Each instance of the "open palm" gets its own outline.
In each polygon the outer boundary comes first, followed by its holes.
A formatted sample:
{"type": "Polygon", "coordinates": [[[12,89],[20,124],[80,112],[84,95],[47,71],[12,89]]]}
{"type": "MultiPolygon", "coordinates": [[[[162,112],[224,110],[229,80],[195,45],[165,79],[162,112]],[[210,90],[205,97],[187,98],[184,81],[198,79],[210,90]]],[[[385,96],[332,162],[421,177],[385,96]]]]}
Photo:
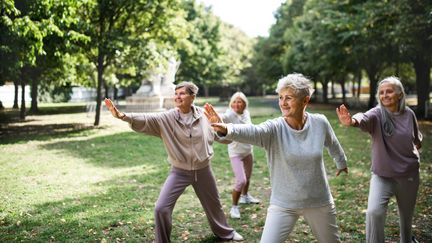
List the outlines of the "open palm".
{"type": "Polygon", "coordinates": [[[211,123],[223,123],[222,119],[220,117],[214,109],[212,105],[207,103],[204,106],[204,112],[207,118],[210,122],[211,123]]]}
{"type": "Polygon", "coordinates": [[[345,126],[350,126],[352,122],[352,119],[350,114],[347,108],[342,104],[340,107],[336,108],[336,112],[338,117],[341,124],[345,126]]]}

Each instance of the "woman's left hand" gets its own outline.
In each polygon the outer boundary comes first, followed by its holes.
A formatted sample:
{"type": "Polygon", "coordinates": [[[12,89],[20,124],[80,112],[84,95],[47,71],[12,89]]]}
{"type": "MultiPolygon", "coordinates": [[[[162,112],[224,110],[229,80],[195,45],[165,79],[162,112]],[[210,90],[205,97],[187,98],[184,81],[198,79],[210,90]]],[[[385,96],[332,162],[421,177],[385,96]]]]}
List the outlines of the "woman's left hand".
{"type": "Polygon", "coordinates": [[[125,114],[119,111],[110,99],[106,98],[105,99],[104,101],[106,106],[113,116],[114,117],[120,119],[122,119],[125,115],[125,114]]]}
{"type": "Polygon", "coordinates": [[[338,176],[343,172],[347,173],[348,175],[348,168],[346,167],[342,169],[337,169],[336,176],[338,176]]]}

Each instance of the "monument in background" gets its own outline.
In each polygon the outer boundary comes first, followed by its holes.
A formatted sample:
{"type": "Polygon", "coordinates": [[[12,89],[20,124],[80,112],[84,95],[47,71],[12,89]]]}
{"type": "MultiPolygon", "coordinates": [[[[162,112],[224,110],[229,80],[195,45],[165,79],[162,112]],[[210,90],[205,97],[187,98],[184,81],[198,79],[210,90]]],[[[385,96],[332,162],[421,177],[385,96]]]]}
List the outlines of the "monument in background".
{"type": "Polygon", "coordinates": [[[143,80],[140,87],[135,94],[129,97],[126,97],[126,111],[131,112],[154,112],[169,109],[174,107],[174,102],[173,98],[175,85],[174,86],[175,76],[181,62],[175,60],[175,58],[171,57],[168,62],[168,67],[163,71],[152,71],[147,79],[143,80]]]}

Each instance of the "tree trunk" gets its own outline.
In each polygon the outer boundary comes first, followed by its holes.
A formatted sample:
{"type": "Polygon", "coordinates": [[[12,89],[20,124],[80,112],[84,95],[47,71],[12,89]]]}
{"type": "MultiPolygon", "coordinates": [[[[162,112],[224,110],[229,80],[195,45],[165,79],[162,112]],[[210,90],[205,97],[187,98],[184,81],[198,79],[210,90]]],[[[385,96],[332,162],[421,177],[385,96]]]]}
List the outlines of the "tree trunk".
{"type": "Polygon", "coordinates": [[[103,44],[104,29],[105,17],[102,4],[103,3],[99,2],[99,13],[98,26],[99,32],[97,41],[98,53],[98,57],[96,66],[97,68],[97,91],[95,115],[95,119],[94,126],[98,126],[100,122],[101,104],[102,97],[101,91],[102,93],[102,86],[104,85],[103,78],[104,67],[105,51],[103,44]]]}
{"type": "Polygon", "coordinates": [[[343,79],[339,82],[341,86],[342,98],[342,103],[344,103],[345,105],[346,101],[346,94],[345,83],[344,79],[343,79]]]}
{"type": "Polygon", "coordinates": [[[15,89],[14,98],[13,109],[18,109],[19,107],[18,103],[19,87],[19,82],[15,81],[14,82],[14,91],[15,89]]]}
{"type": "Polygon", "coordinates": [[[33,114],[38,112],[38,104],[37,100],[38,92],[38,87],[37,82],[35,78],[33,78],[31,88],[31,99],[32,97],[31,103],[30,112],[33,113],[33,114]]]}
{"type": "Polygon", "coordinates": [[[113,99],[116,100],[118,100],[118,90],[117,86],[114,85],[113,99]]]}
{"type": "Polygon", "coordinates": [[[96,108],[95,120],[94,125],[97,126],[98,126],[100,122],[101,104],[102,96],[102,87],[104,84],[103,79],[104,65],[103,61],[104,57],[99,47],[99,53],[97,67],[97,89],[96,108]]]}
{"type": "Polygon", "coordinates": [[[203,86],[204,90],[204,95],[205,97],[209,97],[209,89],[208,85],[204,84],[203,86]]]}
{"type": "Polygon", "coordinates": [[[361,69],[358,73],[357,78],[357,94],[356,94],[358,98],[360,98],[361,92],[361,86],[362,74],[361,69]]]}
{"type": "Polygon", "coordinates": [[[315,95],[313,95],[311,100],[314,102],[316,102],[318,99],[318,95],[317,97],[316,93],[318,89],[318,81],[315,80],[317,79],[312,79],[314,80],[313,82],[313,86],[315,95]]]}
{"type": "Polygon", "coordinates": [[[430,81],[431,83],[430,72],[432,64],[430,58],[424,57],[419,55],[413,62],[416,75],[417,100],[418,104],[417,105],[416,113],[418,117],[426,117],[426,107],[427,109],[426,103],[429,103],[430,81]]]}
{"type": "Polygon", "coordinates": [[[323,102],[324,104],[328,104],[328,81],[326,80],[325,79],[322,83],[323,88],[322,99],[323,97],[323,102]]]}
{"type": "Polygon", "coordinates": [[[370,81],[370,88],[369,93],[370,95],[368,103],[368,107],[369,109],[375,106],[376,102],[375,95],[376,95],[378,79],[378,68],[372,65],[368,67],[367,66],[366,70],[368,77],[370,81]]]}
{"type": "Polygon", "coordinates": [[[335,99],[336,97],[335,89],[334,84],[336,82],[332,81],[331,82],[331,89],[332,99],[335,99]]]}
{"type": "Polygon", "coordinates": [[[110,97],[109,93],[109,89],[105,82],[104,81],[104,86],[103,84],[105,96],[107,98],[113,98],[111,97],[110,97]]]}
{"type": "Polygon", "coordinates": [[[24,72],[25,71],[21,70],[21,101],[20,114],[20,118],[21,120],[25,120],[26,113],[25,98],[25,85],[24,76],[24,72]]]}

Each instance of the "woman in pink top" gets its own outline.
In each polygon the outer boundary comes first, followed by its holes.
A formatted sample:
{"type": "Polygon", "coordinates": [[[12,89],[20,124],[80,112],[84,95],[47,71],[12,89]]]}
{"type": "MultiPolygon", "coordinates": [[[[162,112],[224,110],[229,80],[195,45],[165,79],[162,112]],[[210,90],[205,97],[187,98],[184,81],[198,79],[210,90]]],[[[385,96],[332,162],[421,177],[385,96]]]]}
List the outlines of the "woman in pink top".
{"type": "Polygon", "coordinates": [[[372,174],[370,185],[366,218],[366,242],[371,243],[385,243],[384,228],[387,206],[392,195],[396,197],[400,219],[400,233],[401,243],[416,242],[411,232],[413,216],[419,184],[419,150],[421,146],[422,135],[418,129],[418,124],[414,112],[406,106],[406,97],[403,86],[399,79],[394,77],[388,77],[379,82],[377,94],[378,105],[365,113],[357,113],[352,118],[347,108],[343,105],[336,109],[341,125],[358,127],[371,135],[372,143],[372,163],[371,168],[372,174]]]}

